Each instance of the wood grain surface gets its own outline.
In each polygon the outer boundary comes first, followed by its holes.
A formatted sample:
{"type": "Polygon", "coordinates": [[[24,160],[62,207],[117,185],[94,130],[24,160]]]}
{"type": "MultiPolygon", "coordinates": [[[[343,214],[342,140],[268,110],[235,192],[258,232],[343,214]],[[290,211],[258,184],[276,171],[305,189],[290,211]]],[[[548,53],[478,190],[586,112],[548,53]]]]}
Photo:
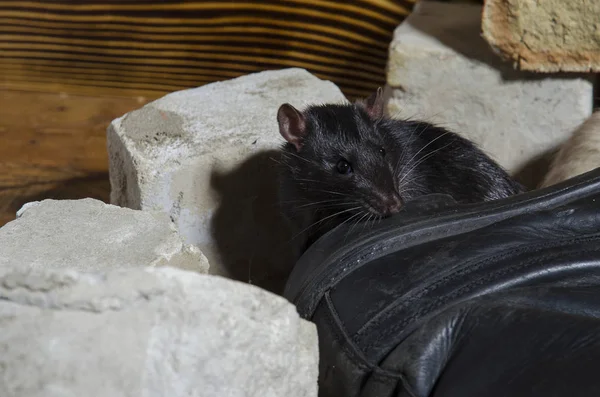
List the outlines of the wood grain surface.
{"type": "Polygon", "coordinates": [[[110,189],[108,179],[105,127],[116,117],[142,106],[147,99],[76,96],[63,93],[43,93],[3,90],[0,94],[0,226],[15,218],[15,213],[24,203],[48,198],[69,199],[92,197],[108,202],[110,189]]]}
{"type": "Polygon", "coordinates": [[[54,92],[61,90],[86,95],[139,96],[157,97],[165,93],[263,70],[291,67],[302,67],[325,79],[333,81],[351,98],[368,95],[372,90],[383,83],[388,46],[394,29],[410,12],[416,0],[345,0],[178,1],[168,0],[69,0],[47,1],[9,0],[0,2],[0,63],[1,87],[15,89],[54,92]]]}

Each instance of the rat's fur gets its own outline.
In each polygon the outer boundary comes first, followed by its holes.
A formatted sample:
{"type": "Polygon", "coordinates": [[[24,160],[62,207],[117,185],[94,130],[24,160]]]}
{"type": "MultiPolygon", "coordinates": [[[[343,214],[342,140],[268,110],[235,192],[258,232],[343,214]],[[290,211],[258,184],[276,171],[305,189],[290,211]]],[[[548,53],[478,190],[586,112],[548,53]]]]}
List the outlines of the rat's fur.
{"type": "Polygon", "coordinates": [[[295,225],[298,233],[303,232],[304,249],[328,230],[342,223],[377,219],[397,212],[401,204],[416,197],[432,193],[447,193],[460,203],[472,203],[503,198],[523,191],[523,187],[512,179],[501,167],[469,141],[452,132],[424,122],[391,119],[383,116],[381,98],[379,92],[367,100],[352,104],[314,105],[301,112],[288,105],[282,105],[278,116],[281,134],[288,142],[283,146],[280,173],[280,198],[282,211],[295,225]],[[353,172],[348,175],[338,173],[338,162],[343,159],[351,164],[353,172]]]}

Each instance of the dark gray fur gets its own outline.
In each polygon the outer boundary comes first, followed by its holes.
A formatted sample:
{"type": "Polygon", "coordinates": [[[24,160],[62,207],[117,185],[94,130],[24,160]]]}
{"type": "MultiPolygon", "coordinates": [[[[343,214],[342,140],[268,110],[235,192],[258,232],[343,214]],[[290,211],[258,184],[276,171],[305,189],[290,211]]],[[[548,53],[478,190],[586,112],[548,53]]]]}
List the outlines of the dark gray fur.
{"type": "Polygon", "coordinates": [[[390,119],[383,116],[380,90],[373,96],[356,104],[311,106],[301,112],[286,104],[280,108],[278,115],[281,134],[288,142],[283,145],[280,171],[280,198],[281,210],[294,225],[302,252],[321,235],[343,222],[368,221],[388,216],[398,211],[402,204],[419,196],[435,193],[449,194],[459,203],[473,203],[504,198],[524,191],[523,186],[516,182],[494,161],[468,140],[452,132],[425,122],[390,119]],[[343,175],[339,171],[340,160],[346,160],[351,166],[353,172],[343,175]]]}

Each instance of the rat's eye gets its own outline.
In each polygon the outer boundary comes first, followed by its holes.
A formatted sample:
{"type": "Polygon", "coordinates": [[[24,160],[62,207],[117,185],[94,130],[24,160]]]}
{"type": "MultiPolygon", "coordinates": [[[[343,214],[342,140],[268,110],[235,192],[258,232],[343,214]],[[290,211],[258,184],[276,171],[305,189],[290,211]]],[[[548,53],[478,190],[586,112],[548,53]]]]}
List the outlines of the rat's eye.
{"type": "Polygon", "coordinates": [[[342,174],[349,174],[352,172],[352,168],[350,164],[345,160],[341,159],[336,165],[336,168],[339,173],[342,174]]]}
{"type": "Polygon", "coordinates": [[[385,156],[386,152],[384,148],[382,147],[379,148],[379,153],[383,156],[385,156]]]}

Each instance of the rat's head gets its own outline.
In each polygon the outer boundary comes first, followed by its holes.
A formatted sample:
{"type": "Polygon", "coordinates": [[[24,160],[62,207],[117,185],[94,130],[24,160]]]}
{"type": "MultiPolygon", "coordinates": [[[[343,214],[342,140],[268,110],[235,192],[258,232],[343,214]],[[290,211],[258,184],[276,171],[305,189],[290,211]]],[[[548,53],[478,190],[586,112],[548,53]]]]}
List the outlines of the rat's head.
{"type": "Polygon", "coordinates": [[[344,211],[342,217],[354,216],[360,220],[360,214],[367,216],[385,217],[397,212],[401,207],[402,201],[398,192],[398,182],[394,170],[399,149],[382,125],[383,108],[381,88],[368,99],[353,104],[312,106],[301,112],[287,103],[280,107],[277,115],[280,133],[287,142],[284,147],[283,156],[287,173],[292,179],[298,193],[303,201],[314,204],[313,208],[332,214],[344,211]]]}

